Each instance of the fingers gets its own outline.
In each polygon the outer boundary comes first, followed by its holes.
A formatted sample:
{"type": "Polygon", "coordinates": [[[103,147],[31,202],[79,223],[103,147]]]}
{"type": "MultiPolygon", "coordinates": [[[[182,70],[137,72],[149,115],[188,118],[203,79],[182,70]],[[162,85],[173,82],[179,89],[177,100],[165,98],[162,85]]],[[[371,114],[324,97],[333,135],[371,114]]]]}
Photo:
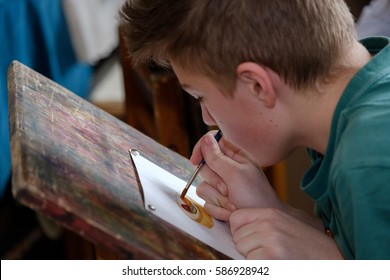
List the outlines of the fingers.
{"type": "MultiPolygon", "coordinates": [[[[230,158],[238,162],[248,162],[248,158],[246,154],[239,148],[230,142],[224,137],[222,137],[218,144],[220,148],[220,150],[230,158]]],[[[206,137],[210,137],[211,139],[211,135],[214,139],[214,135],[218,132],[215,130],[211,131],[210,131],[206,134],[198,141],[193,149],[193,151],[191,156],[190,161],[193,165],[197,165],[201,162],[204,157],[204,154],[202,150],[201,151],[201,146],[204,145],[204,144],[206,137]]]]}
{"type": "Polygon", "coordinates": [[[236,243],[236,247],[238,251],[247,257],[247,259],[275,259],[284,258],[286,255],[285,248],[280,245],[282,239],[283,241],[284,231],[280,229],[275,219],[279,215],[283,215],[280,210],[269,208],[267,209],[244,209],[238,210],[232,213],[229,220],[234,242],[236,243]]]}
{"type": "Polygon", "coordinates": [[[230,226],[233,236],[235,236],[238,230],[244,226],[250,224],[254,222],[258,219],[257,217],[259,210],[260,209],[252,209],[248,208],[250,209],[241,209],[236,211],[231,215],[230,220],[230,226]]]}
{"type": "MultiPolygon", "coordinates": [[[[203,199],[208,203],[217,206],[215,207],[223,208],[230,212],[234,211],[237,209],[236,208],[231,202],[227,196],[223,195],[216,189],[214,187],[210,185],[206,182],[201,182],[197,187],[196,191],[197,195],[203,199]]],[[[213,216],[217,218],[213,213],[208,213],[213,216]]],[[[216,208],[211,208],[208,205],[209,209],[214,209],[216,208]]]]}
{"type": "Polygon", "coordinates": [[[224,157],[224,155],[220,149],[220,148],[217,142],[212,135],[208,134],[206,134],[203,141],[201,146],[200,146],[202,154],[204,155],[204,159],[208,162],[214,162],[218,160],[223,157],[224,157]]]}
{"type": "Polygon", "coordinates": [[[233,241],[235,242],[237,251],[244,255],[248,259],[259,259],[263,258],[264,248],[262,242],[264,242],[264,236],[262,232],[262,228],[257,225],[257,219],[258,209],[242,209],[238,210],[231,214],[230,219],[230,225],[233,236],[233,241]]]}
{"type": "Polygon", "coordinates": [[[239,168],[238,164],[222,152],[217,142],[212,135],[208,134],[204,136],[204,139],[200,147],[202,153],[206,162],[207,166],[214,172],[223,178],[227,182],[229,182],[232,175],[236,173],[239,168]]]}
{"type": "Polygon", "coordinates": [[[206,182],[203,182],[197,186],[196,191],[198,196],[205,200],[204,208],[207,213],[213,217],[220,220],[228,222],[232,212],[236,210],[236,207],[232,204],[227,196],[223,195],[215,188],[210,185],[206,182]]]}
{"type": "MultiPolygon", "coordinates": [[[[206,165],[215,173],[222,177],[228,182],[236,176],[235,174],[239,171],[242,164],[253,165],[243,152],[224,138],[222,138],[220,142],[217,142],[214,137],[216,131],[210,131],[201,138],[195,146],[190,161],[192,164],[197,165],[204,159],[206,161],[206,165]]],[[[208,177],[203,176],[204,172],[202,171],[202,177],[206,179],[208,177]]],[[[221,194],[225,191],[221,188],[221,194]]]]}
{"type": "MultiPolygon", "coordinates": [[[[197,192],[198,196],[205,200],[205,211],[212,216],[217,219],[225,221],[228,221],[232,211],[236,210],[236,208],[228,198],[228,188],[226,184],[219,175],[224,176],[225,174],[216,173],[211,167],[205,158],[207,164],[202,167],[201,176],[204,181],[197,186],[197,192]]],[[[206,158],[223,158],[224,155],[219,148],[218,144],[214,137],[215,132],[213,131],[202,137],[195,147],[191,160],[194,165],[201,161],[202,156],[208,154],[206,158]]],[[[226,166],[226,162],[222,162],[226,166]]]]}
{"type": "Polygon", "coordinates": [[[270,208],[261,208],[255,209],[241,209],[233,212],[230,216],[230,224],[233,237],[237,250],[249,259],[337,259],[342,257],[334,239],[328,237],[325,233],[287,213],[278,209],[270,208]]]}
{"type": "Polygon", "coordinates": [[[213,171],[206,165],[202,168],[202,169],[200,173],[203,181],[207,182],[208,184],[212,186],[219,191],[221,195],[227,196],[228,194],[228,188],[223,179],[217,174],[213,171]]]}
{"type": "Polygon", "coordinates": [[[232,212],[222,207],[217,206],[217,205],[206,202],[204,206],[204,208],[206,212],[207,213],[216,219],[223,221],[228,222],[230,218],[230,216],[232,212]]]}

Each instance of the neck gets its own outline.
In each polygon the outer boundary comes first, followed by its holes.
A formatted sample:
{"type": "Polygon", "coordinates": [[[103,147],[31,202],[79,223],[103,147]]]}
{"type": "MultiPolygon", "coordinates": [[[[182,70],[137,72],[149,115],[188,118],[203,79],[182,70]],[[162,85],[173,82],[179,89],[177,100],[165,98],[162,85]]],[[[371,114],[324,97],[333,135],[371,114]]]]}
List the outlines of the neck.
{"type": "Polygon", "coordinates": [[[300,119],[296,123],[301,127],[297,129],[302,133],[297,138],[299,141],[299,146],[307,147],[313,149],[322,154],[325,154],[328,144],[330,134],[331,124],[336,106],[345,89],[352,78],[371,58],[370,53],[360,44],[357,41],[353,46],[343,57],[337,65],[337,74],[334,79],[324,85],[317,90],[311,90],[311,92],[301,93],[295,94],[301,97],[301,103],[296,104],[302,109],[295,108],[296,112],[300,112],[298,118],[300,119]]]}

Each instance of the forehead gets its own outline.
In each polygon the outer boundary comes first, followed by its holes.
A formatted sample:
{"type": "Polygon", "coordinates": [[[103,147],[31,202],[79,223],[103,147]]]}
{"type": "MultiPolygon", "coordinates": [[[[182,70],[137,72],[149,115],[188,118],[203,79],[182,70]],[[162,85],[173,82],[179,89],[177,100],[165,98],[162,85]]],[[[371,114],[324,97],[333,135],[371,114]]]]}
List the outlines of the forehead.
{"type": "Polygon", "coordinates": [[[176,75],[183,89],[189,91],[198,91],[205,88],[211,89],[209,88],[215,87],[211,80],[205,75],[200,73],[185,69],[179,65],[174,63],[171,63],[172,68],[176,75]]]}
{"type": "Polygon", "coordinates": [[[176,75],[183,89],[190,93],[193,92],[205,93],[212,92],[217,92],[226,98],[233,98],[234,94],[235,86],[235,80],[227,80],[222,77],[218,77],[218,82],[209,75],[190,69],[185,68],[179,64],[171,63],[172,68],[176,75]]]}

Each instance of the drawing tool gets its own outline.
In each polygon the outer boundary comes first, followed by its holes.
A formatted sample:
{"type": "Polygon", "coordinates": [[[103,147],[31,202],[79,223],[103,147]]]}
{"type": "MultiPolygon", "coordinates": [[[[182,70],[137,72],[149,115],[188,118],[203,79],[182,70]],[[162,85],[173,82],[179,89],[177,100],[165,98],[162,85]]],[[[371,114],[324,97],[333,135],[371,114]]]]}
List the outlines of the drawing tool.
{"type": "MultiPolygon", "coordinates": [[[[196,168],[182,192],[180,196],[181,199],[183,199],[188,191],[189,188],[192,184],[198,174],[204,165],[205,164],[205,160],[203,158],[202,160],[196,168]]],[[[221,130],[217,130],[219,131],[214,135],[214,137],[218,143],[221,138],[222,136],[222,132],[221,130]]]]}

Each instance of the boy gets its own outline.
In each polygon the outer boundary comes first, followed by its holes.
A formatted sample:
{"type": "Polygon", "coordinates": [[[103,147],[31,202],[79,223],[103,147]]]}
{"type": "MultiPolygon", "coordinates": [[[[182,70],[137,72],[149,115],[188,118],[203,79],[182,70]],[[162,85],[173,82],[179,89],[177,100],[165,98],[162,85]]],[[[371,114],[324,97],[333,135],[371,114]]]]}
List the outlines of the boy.
{"type": "Polygon", "coordinates": [[[238,1],[218,0],[201,1],[185,0],[128,0],[120,12],[124,35],[134,63],[153,61],[172,68],[185,91],[200,101],[204,123],[218,126],[225,135],[218,145],[211,134],[206,134],[194,148],[191,163],[198,164],[203,156],[207,164],[202,171],[203,182],[197,187],[197,194],[206,201],[205,208],[215,218],[229,222],[233,238],[239,251],[249,259],[390,259],[390,143],[390,48],[388,38],[369,38],[361,43],[357,42],[353,18],[343,0],[314,1],[310,0],[242,0],[238,1]],[[307,148],[313,164],[303,177],[301,187],[316,202],[316,217],[292,208],[280,201],[258,166],[272,165],[288,157],[298,147],[307,148]]]}

